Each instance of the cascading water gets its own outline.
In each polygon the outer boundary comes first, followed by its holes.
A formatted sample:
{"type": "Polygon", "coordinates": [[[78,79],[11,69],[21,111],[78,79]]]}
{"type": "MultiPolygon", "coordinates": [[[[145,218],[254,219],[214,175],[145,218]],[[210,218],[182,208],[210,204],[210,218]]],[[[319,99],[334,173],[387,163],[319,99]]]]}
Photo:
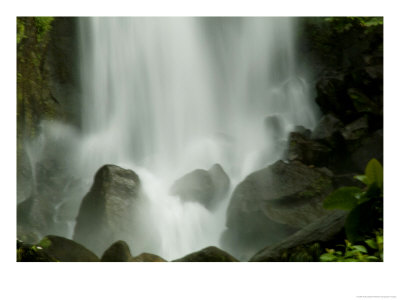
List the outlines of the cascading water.
{"type": "Polygon", "coordinates": [[[215,212],[211,212],[198,203],[179,201],[178,197],[169,196],[169,188],[177,178],[195,169],[208,169],[215,163],[220,163],[231,179],[231,189],[252,171],[262,168],[282,157],[284,148],[279,146],[296,124],[312,129],[316,122],[316,110],[312,103],[306,70],[300,68],[296,58],[295,20],[288,18],[81,18],[80,23],[80,57],[82,92],[82,132],[74,137],[76,148],[70,156],[72,172],[91,182],[94,174],[102,165],[111,163],[134,170],[140,176],[149,204],[145,209],[142,223],[143,243],[136,241],[132,253],[152,252],[168,259],[174,259],[207,246],[218,245],[221,234],[225,228],[225,217],[229,195],[215,212]]]}

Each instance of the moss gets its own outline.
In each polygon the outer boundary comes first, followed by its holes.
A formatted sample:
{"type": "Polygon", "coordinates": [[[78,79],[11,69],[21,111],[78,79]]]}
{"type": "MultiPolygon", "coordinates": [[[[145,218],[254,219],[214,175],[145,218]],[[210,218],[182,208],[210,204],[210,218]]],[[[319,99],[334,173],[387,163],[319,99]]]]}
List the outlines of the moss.
{"type": "Polygon", "coordinates": [[[52,243],[51,242],[46,236],[45,238],[40,241],[38,245],[39,246],[43,248],[47,248],[50,247],[52,243]]]}
{"type": "Polygon", "coordinates": [[[325,177],[326,176],[321,176],[316,180],[305,190],[299,193],[299,196],[302,197],[307,198],[311,198],[319,195],[325,191],[327,190],[332,183],[330,179],[325,177]]]}
{"type": "Polygon", "coordinates": [[[40,42],[46,37],[47,33],[51,30],[52,26],[52,21],[53,23],[54,19],[53,17],[36,17],[34,18],[36,29],[36,38],[38,42],[40,42]]]}
{"type": "Polygon", "coordinates": [[[323,248],[320,243],[317,242],[309,244],[297,246],[286,250],[281,254],[280,261],[291,262],[314,262],[319,261],[319,257],[323,252],[323,248]]]}

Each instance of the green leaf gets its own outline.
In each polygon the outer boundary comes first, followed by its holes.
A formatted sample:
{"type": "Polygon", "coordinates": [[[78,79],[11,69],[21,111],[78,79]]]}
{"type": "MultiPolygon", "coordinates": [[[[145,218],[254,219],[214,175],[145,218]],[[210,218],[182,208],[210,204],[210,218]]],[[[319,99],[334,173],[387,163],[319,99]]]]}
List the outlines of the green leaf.
{"type": "Polygon", "coordinates": [[[368,256],[365,258],[369,261],[379,261],[379,258],[378,258],[374,256],[368,256]]]}
{"type": "Polygon", "coordinates": [[[357,206],[359,202],[358,198],[362,192],[361,188],[355,187],[343,187],[336,190],[326,198],[322,206],[327,209],[335,209],[350,210],[357,206]]]}
{"type": "Polygon", "coordinates": [[[366,175],[358,175],[354,176],[354,178],[362,182],[367,185],[368,184],[368,180],[366,175]]]}
{"type": "Polygon", "coordinates": [[[376,183],[379,188],[383,190],[383,169],[381,164],[375,159],[371,159],[367,165],[365,172],[368,182],[369,185],[373,185],[371,184],[376,183]]]}
{"type": "Polygon", "coordinates": [[[352,246],[353,249],[363,253],[368,253],[367,249],[363,246],[361,245],[356,245],[352,246]]]}
{"type": "Polygon", "coordinates": [[[365,243],[371,248],[374,249],[378,249],[378,246],[375,240],[373,239],[367,239],[366,241],[365,239],[365,243]]]}
{"type": "Polygon", "coordinates": [[[320,261],[325,262],[337,261],[336,260],[336,256],[330,253],[325,253],[320,256],[320,261]]]}

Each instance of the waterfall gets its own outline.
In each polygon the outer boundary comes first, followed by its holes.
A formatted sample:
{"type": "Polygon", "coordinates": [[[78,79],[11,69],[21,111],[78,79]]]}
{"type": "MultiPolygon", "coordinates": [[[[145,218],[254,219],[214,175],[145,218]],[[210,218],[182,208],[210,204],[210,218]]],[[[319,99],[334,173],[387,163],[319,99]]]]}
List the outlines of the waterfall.
{"type": "Polygon", "coordinates": [[[311,129],[316,125],[316,108],[312,101],[308,71],[298,63],[296,44],[296,20],[291,18],[169,18],[79,18],[79,60],[82,95],[82,127],[80,133],[72,135],[74,150],[68,154],[71,172],[91,183],[95,173],[103,164],[114,164],[134,170],[141,178],[144,190],[148,197],[148,206],[144,208],[142,225],[143,241],[134,241],[133,254],[152,252],[167,259],[174,259],[210,245],[220,246],[219,239],[225,228],[225,216],[230,194],[216,211],[211,212],[198,203],[181,201],[176,197],[169,195],[169,189],[176,179],[195,169],[207,169],[219,162],[231,179],[231,190],[251,172],[269,165],[282,157],[288,133],[298,124],[311,129]]]}

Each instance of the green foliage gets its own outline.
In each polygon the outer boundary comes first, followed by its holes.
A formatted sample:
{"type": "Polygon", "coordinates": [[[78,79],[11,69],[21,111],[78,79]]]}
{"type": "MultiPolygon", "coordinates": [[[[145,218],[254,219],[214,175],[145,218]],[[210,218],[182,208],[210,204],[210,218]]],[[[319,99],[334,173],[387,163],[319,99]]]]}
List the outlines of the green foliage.
{"type": "Polygon", "coordinates": [[[19,44],[24,37],[25,39],[25,26],[23,22],[20,18],[17,18],[17,44],[19,44]]]}
{"type": "Polygon", "coordinates": [[[367,164],[364,175],[358,175],[353,177],[366,185],[363,190],[357,187],[343,187],[336,190],[326,198],[323,204],[324,208],[329,209],[340,209],[350,211],[345,224],[346,235],[349,241],[354,242],[363,240],[368,234],[381,225],[383,221],[383,169],[380,163],[375,159],[371,159],[367,164]]]}
{"type": "Polygon", "coordinates": [[[355,187],[341,187],[328,196],[323,203],[323,207],[327,209],[337,209],[350,210],[354,208],[363,201],[364,198],[362,197],[363,193],[362,189],[355,187]]]}
{"type": "Polygon", "coordinates": [[[38,244],[38,246],[43,247],[41,248],[46,248],[50,247],[52,243],[51,242],[48,238],[45,238],[41,240],[38,244]]]}
{"type": "Polygon", "coordinates": [[[43,38],[47,33],[47,32],[51,30],[52,26],[51,23],[53,22],[54,18],[52,17],[35,17],[34,19],[37,33],[36,36],[36,38],[38,42],[41,42],[43,38]]]}
{"type": "Polygon", "coordinates": [[[383,25],[383,17],[329,17],[324,19],[327,23],[332,23],[334,30],[335,30],[340,33],[351,30],[353,28],[358,26],[359,27],[365,28],[366,32],[370,31],[372,27],[383,25]]]}
{"type": "Polygon", "coordinates": [[[369,186],[373,186],[375,184],[382,192],[383,190],[383,168],[379,162],[375,159],[371,159],[368,164],[366,168],[365,173],[367,183],[369,186]]]}
{"type": "Polygon", "coordinates": [[[349,241],[345,239],[345,245],[337,245],[337,248],[343,250],[327,249],[325,253],[320,256],[320,262],[383,262],[383,238],[382,229],[379,230],[375,232],[375,237],[370,238],[362,242],[366,245],[354,245],[349,241]]]}

